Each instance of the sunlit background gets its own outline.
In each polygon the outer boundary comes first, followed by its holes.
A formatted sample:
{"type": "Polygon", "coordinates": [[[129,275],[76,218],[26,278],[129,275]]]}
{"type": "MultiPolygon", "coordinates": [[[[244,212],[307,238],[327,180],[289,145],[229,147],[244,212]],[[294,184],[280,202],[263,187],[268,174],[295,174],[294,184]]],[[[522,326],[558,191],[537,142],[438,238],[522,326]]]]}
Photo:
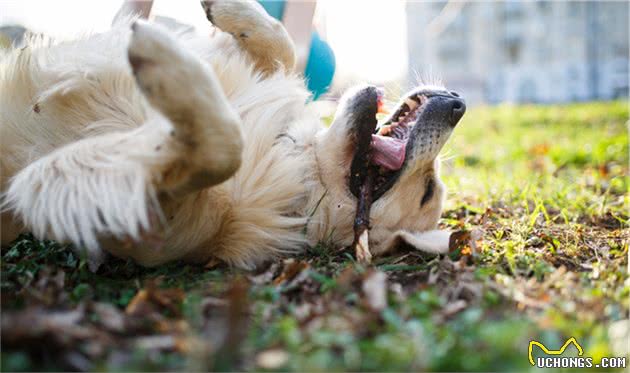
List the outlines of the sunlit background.
{"type": "MultiPolygon", "coordinates": [[[[353,72],[354,77],[374,81],[393,81],[405,75],[407,67],[407,53],[405,11],[405,4],[401,1],[344,1],[324,0],[318,2],[317,17],[315,21],[325,32],[326,39],[334,50],[339,71],[353,72]]],[[[110,27],[112,19],[122,4],[121,0],[106,1],[64,0],[56,1],[16,0],[0,1],[0,25],[19,24],[31,30],[61,37],[71,37],[82,31],[103,31],[110,27]]],[[[192,25],[200,31],[208,30],[210,27],[197,1],[156,0],[154,5],[153,14],[167,16],[180,22],[192,25]]]]}
{"type": "MultiPolygon", "coordinates": [[[[433,1],[351,1],[319,0],[312,25],[335,52],[336,68],[333,85],[325,97],[334,98],[348,85],[364,81],[382,84],[395,91],[405,90],[422,80],[440,80],[453,89],[464,92],[469,103],[549,103],[614,99],[628,96],[628,2],[594,1],[590,2],[538,1],[525,2],[433,1]]],[[[34,0],[2,0],[0,4],[0,26],[21,25],[32,31],[66,38],[89,31],[100,32],[108,28],[122,1],[75,0],[40,1],[34,0]]],[[[211,28],[196,0],[155,0],[152,14],[162,18],[167,17],[195,27],[198,32],[208,32],[211,28]]]]}

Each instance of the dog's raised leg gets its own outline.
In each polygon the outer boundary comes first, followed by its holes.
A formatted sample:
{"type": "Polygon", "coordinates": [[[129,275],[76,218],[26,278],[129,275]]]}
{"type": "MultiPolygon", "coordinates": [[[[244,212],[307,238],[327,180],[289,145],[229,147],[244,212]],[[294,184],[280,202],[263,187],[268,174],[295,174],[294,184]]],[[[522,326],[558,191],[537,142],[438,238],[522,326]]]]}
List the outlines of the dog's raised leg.
{"type": "Polygon", "coordinates": [[[268,15],[262,6],[253,0],[201,0],[202,5],[210,22],[220,29],[231,34],[237,41],[241,48],[248,52],[257,68],[265,74],[273,73],[279,69],[283,69],[287,72],[292,72],[296,63],[295,47],[288,33],[281,22],[268,15]]]}
{"type": "Polygon", "coordinates": [[[177,139],[181,154],[185,155],[175,169],[168,172],[172,176],[177,175],[176,180],[170,180],[167,173],[161,189],[180,195],[222,182],[234,174],[240,165],[243,142],[241,131],[240,119],[228,101],[212,69],[200,61],[197,57],[178,47],[176,41],[167,33],[154,26],[138,21],[132,27],[134,31],[128,51],[129,59],[137,82],[152,105],[166,116],[174,124],[173,136],[177,139]]]}
{"type": "MultiPolygon", "coordinates": [[[[136,23],[129,47],[129,59],[137,82],[155,110],[149,110],[146,121],[134,130],[113,132],[86,138],[66,145],[35,161],[15,175],[3,197],[4,207],[37,236],[72,242],[86,249],[92,268],[102,260],[101,244],[104,240],[140,240],[148,234],[159,233],[162,226],[159,222],[160,207],[176,198],[219,183],[229,178],[240,167],[242,142],[240,119],[228,102],[212,70],[193,55],[180,48],[175,40],[158,28],[142,23],[136,23]]],[[[161,257],[178,257],[172,253],[156,249],[148,252],[146,264],[162,262],[161,257]]]]}

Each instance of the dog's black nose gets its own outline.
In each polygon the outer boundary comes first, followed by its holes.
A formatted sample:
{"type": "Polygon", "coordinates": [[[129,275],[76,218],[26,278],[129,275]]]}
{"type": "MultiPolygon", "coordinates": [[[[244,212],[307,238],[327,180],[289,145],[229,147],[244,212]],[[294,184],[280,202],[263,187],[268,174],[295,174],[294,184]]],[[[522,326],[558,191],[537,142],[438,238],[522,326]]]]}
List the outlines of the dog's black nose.
{"type": "Polygon", "coordinates": [[[464,101],[457,96],[454,98],[449,99],[451,107],[451,126],[455,126],[463,116],[466,110],[466,106],[464,101]]]}
{"type": "Polygon", "coordinates": [[[428,122],[430,121],[452,127],[456,126],[463,116],[466,110],[465,102],[462,98],[454,96],[451,92],[440,92],[439,93],[426,95],[427,100],[424,104],[424,108],[421,113],[419,120],[428,122]]]}

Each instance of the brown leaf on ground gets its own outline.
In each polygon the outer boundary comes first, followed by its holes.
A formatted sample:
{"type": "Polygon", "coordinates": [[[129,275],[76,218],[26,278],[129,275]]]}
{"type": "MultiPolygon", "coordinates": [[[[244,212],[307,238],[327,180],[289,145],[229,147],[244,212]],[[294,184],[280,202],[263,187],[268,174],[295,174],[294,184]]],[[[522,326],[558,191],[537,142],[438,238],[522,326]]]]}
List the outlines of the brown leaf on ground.
{"type": "Polygon", "coordinates": [[[76,339],[88,338],[92,334],[90,329],[78,324],[85,317],[84,308],[80,307],[70,311],[60,311],[52,312],[44,308],[34,307],[24,311],[14,312],[3,312],[1,320],[3,344],[19,343],[31,339],[37,339],[49,337],[67,342],[76,339]]]}
{"type": "Polygon", "coordinates": [[[255,285],[263,285],[268,284],[272,282],[276,274],[280,268],[280,263],[275,262],[270,264],[265,268],[261,271],[255,274],[248,276],[248,279],[255,285]]]}
{"type": "Polygon", "coordinates": [[[146,314],[154,310],[154,308],[151,304],[149,298],[149,294],[146,289],[142,289],[136,293],[136,294],[131,300],[125,309],[125,313],[129,315],[139,315],[146,314]]]}
{"type": "Polygon", "coordinates": [[[362,289],[367,306],[374,312],[379,312],[387,307],[387,277],[385,273],[377,270],[370,270],[365,276],[363,280],[362,289]]]}
{"type": "Polygon", "coordinates": [[[31,305],[41,305],[52,306],[64,304],[68,299],[68,294],[64,291],[65,279],[65,272],[60,270],[54,271],[51,267],[45,266],[38,274],[34,282],[24,287],[23,292],[27,303],[31,305]]]}
{"type": "Polygon", "coordinates": [[[70,370],[92,370],[92,361],[101,357],[115,345],[113,336],[91,325],[86,318],[85,305],[81,304],[73,310],[63,311],[54,311],[41,307],[33,307],[20,311],[3,311],[1,326],[3,348],[17,348],[30,351],[36,354],[54,356],[60,364],[70,370]],[[75,349],[78,345],[82,346],[80,352],[75,349]]]}
{"type": "Polygon", "coordinates": [[[458,313],[466,308],[468,304],[465,300],[460,299],[452,302],[448,304],[443,308],[441,313],[444,317],[448,318],[458,313]]]}
{"type": "Polygon", "coordinates": [[[479,229],[474,229],[472,230],[463,230],[452,232],[449,241],[449,253],[459,254],[459,256],[468,258],[475,254],[480,253],[483,235],[483,231],[479,229]]]}
{"type": "Polygon", "coordinates": [[[449,252],[453,252],[467,245],[471,238],[471,232],[466,230],[455,231],[455,232],[451,233],[449,241],[449,252]]]}
{"type": "Polygon", "coordinates": [[[286,351],[279,349],[273,349],[260,352],[256,357],[256,365],[261,368],[270,370],[277,369],[281,367],[287,363],[289,359],[289,355],[286,351]]]}
{"type": "Polygon", "coordinates": [[[294,279],[301,273],[309,267],[308,263],[304,261],[297,261],[292,259],[284,260],[284,267],[282,273],[277,277],[273,280],[273,284],[277,286],[290,281],[294,279]]]}
{"type": "Polygon", "coordinates": [[[233,367],[237,365],[242,353],[241,344],[246,337],[249,329],[250,319],[250,305],[248,297],[249,285],[245,279],[241,278],[236,278],[230,285],[225,295],[228,305],[222,312],[209,320],[208,326],[219,326],[221,335],[216,335],[218,330],[207,327],[205,332],[213,335],[211,347],[215,351],[214,356],[214,367],[222,370],[226,367],[233,367]]]}
{"type": "Polygon", "coordinates": [[[531,155],[545,155],[549,152],[550,148],[549,144],[547,143],[538,143],[531,147],[530,146],[529,153],[531,155]]]}
{"type": "Polygon", "coordinates": [[[125,314],[133,316],[143,316],[155,312],[159,312],[165,309],[171,312],[175,316],[181,316],[181,311],[180,307],[185,295],[184,290],[177,288],[165,288],[167,289],[158,288],[159,280],[152,280],[147,283],[144,289],[139,290],[126,307],[125,314]]]}
{"type": "Polygon", "coordinates": [[[98,318],[98,322],[102,325],[107,329],[111,331],[120,333],[125,331],[125,314],[113,305],[106,303],[96,303],[91,305],[91,309],[98,318]]]}

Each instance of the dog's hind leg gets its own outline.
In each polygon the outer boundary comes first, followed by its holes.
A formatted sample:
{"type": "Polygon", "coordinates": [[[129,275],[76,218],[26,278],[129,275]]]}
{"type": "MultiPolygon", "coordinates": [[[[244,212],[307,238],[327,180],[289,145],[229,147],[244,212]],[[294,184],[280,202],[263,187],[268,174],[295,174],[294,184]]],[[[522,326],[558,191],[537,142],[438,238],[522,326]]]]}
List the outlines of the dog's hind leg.
{"type": "MultiPolygon", "coordinates": [[[[127,131],[111,132],[82,139],[57,149],[33,162],[14,176],[3,194],[3,206],[37,236],[72,242],[86,249],[91,265],[97,264],[102,260],[101,243],[105,240],[139,240],[152,234],[161,232],[160,215],[161,208],[182,196],[225,181],[239,168],[241,160],[242,140],[240,119],[231,107],[215,78],[214,72],[194,56],[181,49],[169,35],[151,26],[141,23],[135,25],[129,48],[129,59],[138,84],[155,110],[148,110],[146,121],[140,127],[127,131]]],[[[151,251],[146,263],[159,263],[162,256],[171,258],[178,256],[157,249],[151,251]]]]}
{"type": "Polygon", "coordinates": [[[282,68],[287,72],[292,72],[296,64],[296,54],[294,45],[288,33],[281,22],[268,15],[262,6],[253,0],[201,0],[202,5],[210,22],[220,29],[231,34],[237,41],[240,47],[249,53],[257,69],[266,74],[270,74],[282,68]]]}

